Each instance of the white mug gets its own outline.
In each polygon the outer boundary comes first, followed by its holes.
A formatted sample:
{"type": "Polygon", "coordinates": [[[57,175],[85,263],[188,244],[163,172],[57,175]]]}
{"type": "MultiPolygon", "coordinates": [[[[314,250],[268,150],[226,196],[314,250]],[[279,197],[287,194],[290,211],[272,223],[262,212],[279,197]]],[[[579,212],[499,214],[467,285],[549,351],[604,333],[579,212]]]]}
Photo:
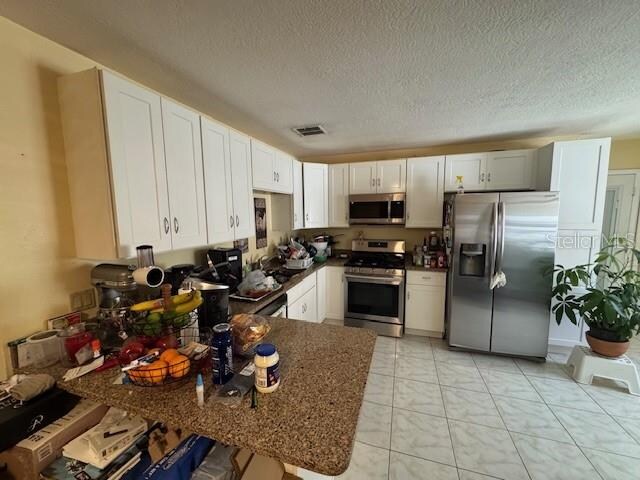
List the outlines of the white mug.
{"type": "Polygon", "coordinates": [[[136,269],[133,273],[133,277],[135,281],[138,285],[144,285],[150,287],[157,287],[161,285],[164,279],[164,273],[163,269],[157,266],[149,266],[136,269]]]}

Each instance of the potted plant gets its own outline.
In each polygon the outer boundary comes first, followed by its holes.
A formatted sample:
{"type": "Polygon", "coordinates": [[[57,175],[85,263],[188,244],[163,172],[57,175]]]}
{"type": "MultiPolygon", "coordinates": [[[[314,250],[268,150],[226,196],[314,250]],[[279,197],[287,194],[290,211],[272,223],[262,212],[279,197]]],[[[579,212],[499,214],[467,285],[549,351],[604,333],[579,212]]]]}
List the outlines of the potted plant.
{"type": "Polygon", "coordinates": [[[629,347],[629,340],[640,331],[640,273],[634,268],[633,261],[640,262],[640,250],[635,249],[633,243],[623,238],[614,238],[599,252],[593,263],[582,265],[567,269],[557,264],[554,270],[556,284],[552,292],[557,302],[552,309],[559,325],[565,316],[576,326],[580,316],[589,328],[586,337],[588,344],[594,352],[607,357],[618,357],[624,354],[629,347]]]}

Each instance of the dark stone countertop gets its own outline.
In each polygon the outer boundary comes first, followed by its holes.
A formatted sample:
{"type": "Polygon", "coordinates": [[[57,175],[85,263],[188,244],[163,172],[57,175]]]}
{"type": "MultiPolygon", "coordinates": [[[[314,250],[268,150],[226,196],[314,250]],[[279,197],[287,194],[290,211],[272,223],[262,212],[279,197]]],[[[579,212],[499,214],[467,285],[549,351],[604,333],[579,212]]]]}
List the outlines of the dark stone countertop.
{"type": "MultiPolygon", "coordinates": [[[[272,329],[266,339],[277,346],[281,359],[281,385],[275,393],[258,395],[258,408],[250,409],[250,395],[246,396],[238,406],[231,406],[207,400],[214,389],[209,378],[205,379],[205,408],[198,408],[195,391],[195,380],[191,376],[187,382],[155,387],[113,384],[117,369],[87,375],[67,382],[59,380],[57,386],[74,394],[116,407],[232,445],[249,449],[253,452],[275,458],[292,465],[330,476],[342,474],[348,467],[354,443],[357,423],[375,342],[376,334],[370,330],[304,322],[282,318],[267,317],[272,329]]],[[[64,371],[59,365],[39,371],[52,374],[59,379],[64,371]]]]}

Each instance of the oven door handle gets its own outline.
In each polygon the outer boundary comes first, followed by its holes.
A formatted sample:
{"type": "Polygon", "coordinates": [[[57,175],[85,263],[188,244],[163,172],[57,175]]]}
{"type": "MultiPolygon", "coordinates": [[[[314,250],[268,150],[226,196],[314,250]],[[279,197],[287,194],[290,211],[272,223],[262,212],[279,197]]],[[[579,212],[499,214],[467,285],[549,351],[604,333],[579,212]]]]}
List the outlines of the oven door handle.
{"type": "Polygon", "coordinates": [[[402,285],[404,282],[404,277],[401,278],[397,277],[389,278],[391,277],[386,277],[370,276],[362,275],[346,274],[345,272],[345,279],[348,281],[362,281],[371,283],[375,283],[393,285],[402,285]]]}

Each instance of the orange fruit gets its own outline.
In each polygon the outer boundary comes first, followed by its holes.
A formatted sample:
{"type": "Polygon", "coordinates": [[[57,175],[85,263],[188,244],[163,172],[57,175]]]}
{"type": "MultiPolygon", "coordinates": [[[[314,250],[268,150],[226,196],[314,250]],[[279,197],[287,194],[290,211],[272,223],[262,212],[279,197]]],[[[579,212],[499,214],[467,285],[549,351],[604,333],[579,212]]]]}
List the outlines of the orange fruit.
{"type": "Polygon", "coordinates": [[[190,367],[190,362],[187,356],[181,355],[177,355],[172,358],[169,363],[169,373],[172,377],[176,378],[180,378],[188,374],[190,367]]]}
{"type": "Polygon", "coordinates": [[[164,350],[158,359],[168,363],[176,356],[181,354],[175,349],[173,348],[167,348],[169,349],[164,350]]]}
{"type": "Polygon", "coordinates": [[[152,363],[145,368],[146,372],[147,378],[151,383],[155,384],[162,383],[166,377],[168,372],[168,366],[167,362],[161,360],[157,360],[152,363]]]}

